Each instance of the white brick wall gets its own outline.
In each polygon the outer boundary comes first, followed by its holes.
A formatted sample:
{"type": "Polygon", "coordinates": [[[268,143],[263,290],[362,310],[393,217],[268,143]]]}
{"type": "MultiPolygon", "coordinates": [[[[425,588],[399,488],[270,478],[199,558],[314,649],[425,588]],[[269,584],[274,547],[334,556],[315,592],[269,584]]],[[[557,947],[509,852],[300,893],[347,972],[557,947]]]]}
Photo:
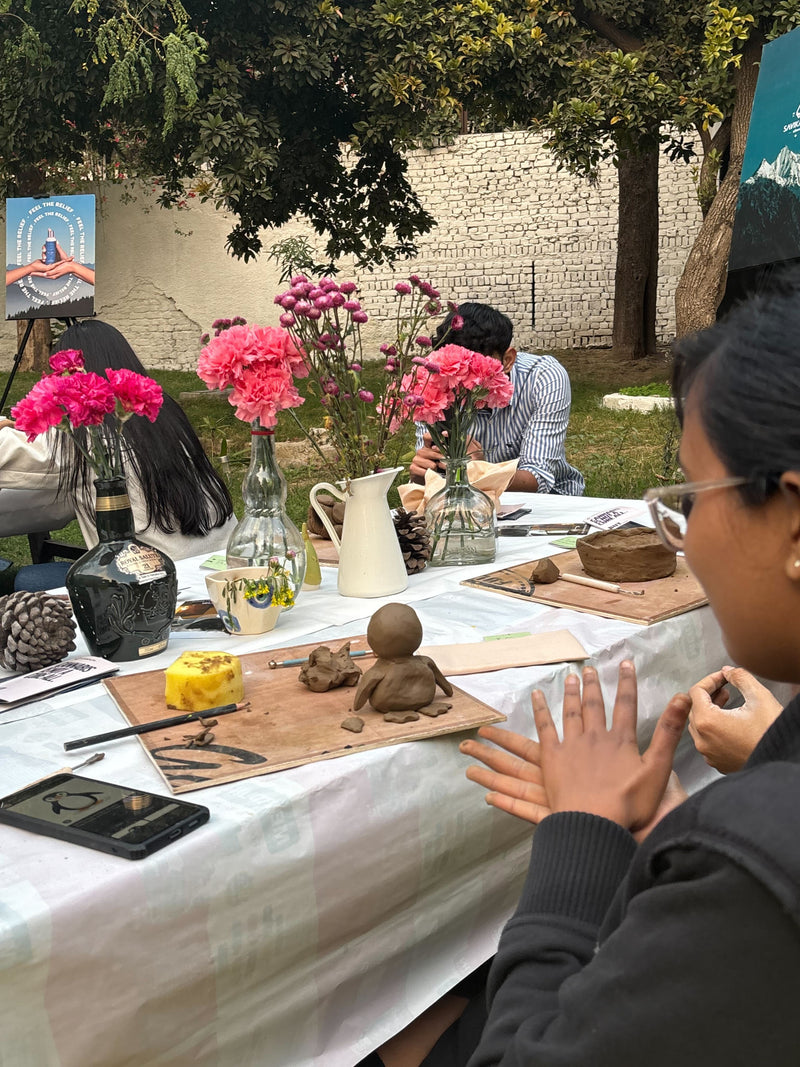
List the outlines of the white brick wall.
{"type": "MultiPolygon", "coordinates": [[[[419,242],[418,258],[357,275],[363,305],[371,317],[364,338],[375,347],[387,337],[395,301],[392,285],[413,271],[436,284],[445,299],[489,302],[513,318],[517,347],[539,349],[610,345],[616,234],[616,171],[607,166],[594,187],[558,169],[540,136],[526,131],[461,136],[452,146],[410,153],[408,175],[422,202],[439,224],[419,242]]],[[[98,265],[97,314],[122,329],[147,367],[195,368],[200,334],[215,317],[242,314],[253,322],[277,323],[277,311],[272,300],[280,285],[276,266],[264,255],[247,265],[230,257],[223,246],[233,219],[206,203],[176,214],[153,207],[141,193],[135,203],[123,204],[119,187],[110,186],[98,225],[98,265]]],[[[668,342],[674,330],[674,290],[701,220],[689,167],[661,158],[660,269],[657,335],[668,342]]],[[[0,367],[9,368],[16,348],[14,324],[0,326],[0,367]]],[[[265,247],[287,234],[307,233],[320,249],[321,239],[300,221],[264,236],[265,247]]],[[[354,277],[352,263],[342,262],[340,278],[354,277]]]]}

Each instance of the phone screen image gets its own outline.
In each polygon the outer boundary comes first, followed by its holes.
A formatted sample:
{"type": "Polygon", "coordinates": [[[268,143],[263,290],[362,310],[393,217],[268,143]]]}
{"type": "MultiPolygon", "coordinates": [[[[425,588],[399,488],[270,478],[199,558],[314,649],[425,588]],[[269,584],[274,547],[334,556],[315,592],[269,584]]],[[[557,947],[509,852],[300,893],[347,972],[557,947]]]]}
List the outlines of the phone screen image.
{"type": "Polygon", "coordinates": [[[0,821],[26,829],[133,859],[147,855],[206,822],[209,816],[208,808],[176,799],[69,774],[59,774],[0,800],[0,821]]]}

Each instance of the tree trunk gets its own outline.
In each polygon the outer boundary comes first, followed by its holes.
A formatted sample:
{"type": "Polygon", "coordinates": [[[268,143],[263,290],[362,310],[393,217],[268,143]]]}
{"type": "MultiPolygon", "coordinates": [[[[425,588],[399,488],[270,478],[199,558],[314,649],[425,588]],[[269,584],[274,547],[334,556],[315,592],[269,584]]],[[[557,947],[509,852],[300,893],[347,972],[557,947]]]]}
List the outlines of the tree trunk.
{"type": "Polygon", "coordinates": [[[736,77],[736,94],[732,117],[730,139],[730,163],[726,174],[704,220],[687,259],[675,296],[676,332],[678,337],[709,326],[715,321],[717,309],[724,295],[730,246],[743,160],[763,43],[760,35],[756,30],[745,44],[741,64],[736,77]]]}
{"type": "MultiPolygon", "coordinates": [[[[50,320],[46,318],[34,320],[33,328],[26,345],[19,367],[21,371],[35,371],[41,374],[50,370],[49,361],[52,336],[50,320]]],[[[18,320],[17,325],[17,347],[22,343],[27,326],[27,320],[18,320]]]]}
{"type": "Polygon", "coordinates": [[[658,181],[659,155],[657,147],[644,153],[620,152],[618,166],[618,238],[615,283],[613,332],[612,344],[616,353],[626,358],[637,359],[656,352],[656,335],[655,330],[658,266],[658,181]]]}

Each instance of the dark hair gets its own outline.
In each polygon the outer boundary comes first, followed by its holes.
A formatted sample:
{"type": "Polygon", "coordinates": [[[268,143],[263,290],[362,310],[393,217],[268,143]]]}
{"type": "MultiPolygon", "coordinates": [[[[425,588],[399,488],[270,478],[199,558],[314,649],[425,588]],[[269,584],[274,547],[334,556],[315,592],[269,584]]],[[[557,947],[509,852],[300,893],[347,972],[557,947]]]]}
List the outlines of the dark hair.
{"type": "MultiPolygon", "coordinates": [[[[226,522],[233,512],[233,504],[227,487],[212,465],[182,408],[165,392],[163,404],[154,424],[144,417],[131,417],[123,426],[123,437],[129,449],[125,464],[140,483],[147,506],[147,522],[167,534],[178,531],[185,536],[203,536],[226,522]]],[[[82,351],[86,369],[104,376],[106,369],[127,369],[147,376],[146,370],[123,335],[113,326],[97,320],[85,320],[71,326],[64,331],[54,351],[77,349],[82,351]]],[[[93,474],[84,456],[76,450],[66,435],[61,435],[61,466],[59,488],[86,500],[93,474]]]]}
{"type": "Polygon", "coordinates": [[[724,319],[705,330],[677,341],[673,347],[672,391],[679,420],[683,424],[687,396],[692,392],[702,426],[714,450],[731,474],[750,479],[739,491],[746,502],[759,505],[777,490],[781,474],[787,470],[800,470],[800,273],[794,270],[772,280],[768,289],[735,306],[724,319]]]}
{"type": "Polygon", "coordinates": [[[437,348],[442,344],[456,344],[486,356],[502,357],[510,346],[513,334],[513,324],[507,316],[488,305],[475,302],[465,302],[457,307],[456,311],[449,313],[433,334],[433,347],[437,348]],[[450,326],[453,318],[457,313],[463,320],[463,328],[451,331],[450,326]]]}

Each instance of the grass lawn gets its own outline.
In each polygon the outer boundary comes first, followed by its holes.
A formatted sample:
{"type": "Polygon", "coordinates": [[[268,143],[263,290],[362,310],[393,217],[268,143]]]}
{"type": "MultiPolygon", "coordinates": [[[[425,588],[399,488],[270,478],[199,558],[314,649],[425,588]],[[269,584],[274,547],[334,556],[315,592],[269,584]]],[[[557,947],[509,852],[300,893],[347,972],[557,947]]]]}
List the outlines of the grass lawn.
{"type": "MultiPolygon", "coordinates": [[[[609,351],[567,351],[555,353],[571,374],[573,400],[567,447],[568,460],[585,474],[587,496],[637,498],[648,486],[677,480],[676,457],[678,434],[672,411],[645,414],[626,411],[611,411],[601,407],[602,396],[626,385],[644,385],[667,378],[667,360],[655,359],[634,364],[617,362],[609,351]]],[[[197,393],[180,401],[209,453],[219,465],[221,449],[227,447],[226,473],[238,516],[242,514],[241,485],[249,457],[249,425],[237,421],[228,402],[218,394],[209,393],[193,372],[154,371],[149,372],[176,400],[181,393],[197,393]]],[[[308,509],[308,490],[315,482],[329,479],[326,471],[313,463],[300,466],[283,465],[288,485],[287,511],[299,526],[308,509]]],[[[27,537],[3,538],[0,554],[15,566],[0,573],[0,594],[12,589],[15,567],[31,562],[27,537]]],[[[293,441],[303,437],[291,413],[283,412],[275,434],[278,441],[293,441]]],[[[295,412],[305,426],[321,426],[322,412],[318,402],[310,400],[295,412]]],[[[31,373],[18,373],[9,398],[12,403],[27,392],[38,376],[31,373]]],[[[57,533],[58,539],[81,544],[82,538],[76,521],[57,533]]],[[[414,445],[410,427],[399,443],[398,452],[408,460],[414,445]]],[[[377,365],[364,371],[365,387],[370,388],[370,377],[380,375],[377,365]]]]}

